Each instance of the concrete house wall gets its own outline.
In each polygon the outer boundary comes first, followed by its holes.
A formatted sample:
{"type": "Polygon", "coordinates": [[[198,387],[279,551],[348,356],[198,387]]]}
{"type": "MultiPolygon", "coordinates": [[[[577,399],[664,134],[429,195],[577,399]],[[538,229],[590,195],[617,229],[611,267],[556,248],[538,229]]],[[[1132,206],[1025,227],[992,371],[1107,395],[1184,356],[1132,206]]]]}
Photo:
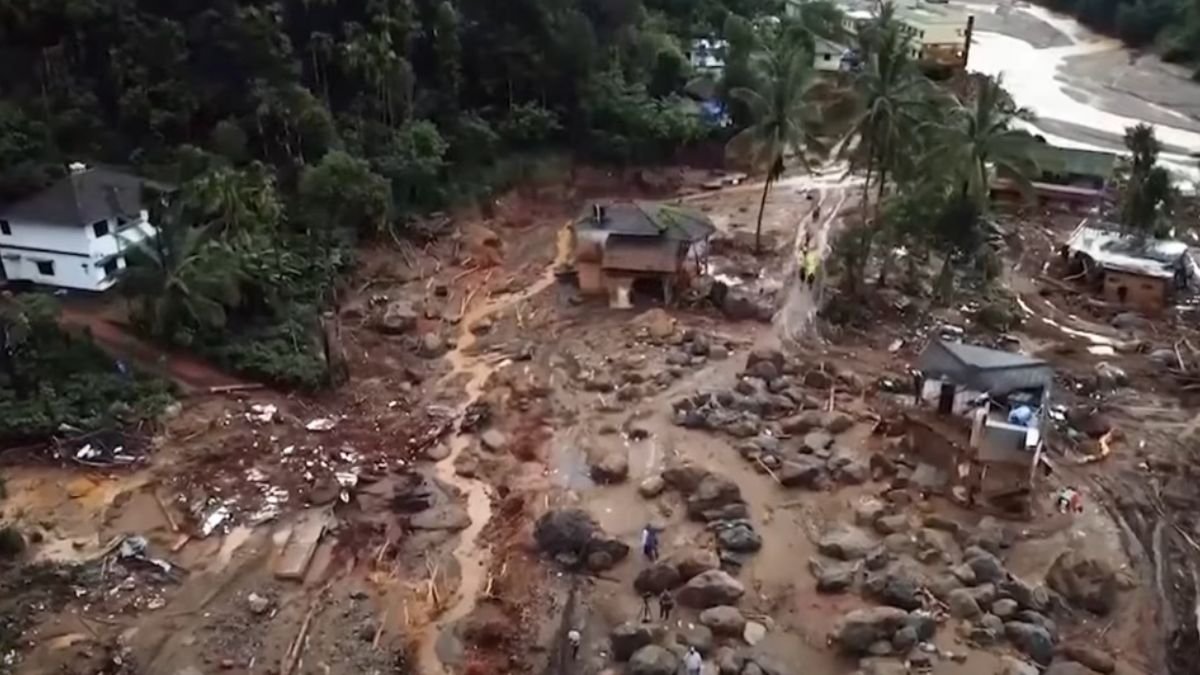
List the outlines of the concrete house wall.
{"type": "Polygon", "coordinates": [[[115,272],[125,268],[126,262],[122,250],[155,234],[155,228],[149,223],[148,214],[144,209],[134,219],[105,218],[108,233],[97,237],[93,223],[74,225],[51,224],[22,220],[5,220],[7,234],[0,230],[0,259],[6,279],[86,291],[103,291],[115,284],[115,272]]]}

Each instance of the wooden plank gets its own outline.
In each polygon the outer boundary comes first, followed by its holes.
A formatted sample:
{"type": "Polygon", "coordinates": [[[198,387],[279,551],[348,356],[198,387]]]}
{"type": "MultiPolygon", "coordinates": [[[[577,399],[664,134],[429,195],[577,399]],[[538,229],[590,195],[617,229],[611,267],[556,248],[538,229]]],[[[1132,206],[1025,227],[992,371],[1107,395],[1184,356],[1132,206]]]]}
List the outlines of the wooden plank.
{"type": "Polygon", "coordinates": [[[275,566],[275,576],[282,579],[299,581],[303,579],[321,539],[331,520],[328,510],[321,509],[305,512],[297,521],[288,540],[280,554],[275,566]]]}

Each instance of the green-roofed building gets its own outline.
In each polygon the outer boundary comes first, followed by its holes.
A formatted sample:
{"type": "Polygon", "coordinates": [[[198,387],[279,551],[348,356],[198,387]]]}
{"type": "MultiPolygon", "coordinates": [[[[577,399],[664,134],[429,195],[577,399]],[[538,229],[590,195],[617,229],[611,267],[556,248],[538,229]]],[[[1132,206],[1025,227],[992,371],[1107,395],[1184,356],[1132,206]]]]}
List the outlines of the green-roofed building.
{"type": "Polygon", "coordinates": [[[701,212],[681,206],[643,200],[592,204],[573,224],[575,262],[581,293],[593,295],[608,295],[614,307],[627,307],[634,282],[650,280],[660,283],[664,297],[669,300],[675,287],[686,286],[695,272],[699,272],[707,253],[707,240],[716,231],[711,220],[701,212]]]}

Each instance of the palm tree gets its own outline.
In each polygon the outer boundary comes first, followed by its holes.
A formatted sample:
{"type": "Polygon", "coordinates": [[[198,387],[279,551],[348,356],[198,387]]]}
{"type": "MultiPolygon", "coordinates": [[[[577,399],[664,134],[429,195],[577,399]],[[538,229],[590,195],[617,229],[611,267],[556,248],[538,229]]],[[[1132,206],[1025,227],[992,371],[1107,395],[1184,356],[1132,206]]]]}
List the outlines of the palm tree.
{"type": "Polygon", "coordinates": [[[863,65],[853,81],[858,101],[858,112],[851,125],[847,140],[842,146],[843,155],[851,160],[851,165],[865,162],[866,178],[864,185],[863,210],[865,215],[870,203],[869,195],[873,177],[877,182],[876,212],[878,212],[889,174],[902,154],[905,140],[921,122],[923,111],[929,106],[932,94],[928,81],[922,76],[910,54],[908,41],[893,18],[893,6],[885,2],[878,17],[859,31],[859,51],[863,65]]]}
{"type": "Polygon", "coordinates": [[[988,76],[978,76],[978,83],[972,105],[959,104],[950,114],[946,123],[936,132],[941,138],[929,160],[943,167],[957,181],[961,198],[970,200],[978,209],[986,205],[993,171],[1001,172],[1013,180],[1027,194],[1031,188],[1031,181],[1038,169],[1033,154],[1036,139],[1028,132],[1014,127],[1014,122],[1032,119],[1032,113],[1015,105],[999,80],[988,76]]]}
{"type": "Polygon", "coordinates": [[[1127,181],[1122,191],[1120,203],[1120,216],[1123,226],[1141,236],[1152,235],[1161,220],[1160,216],[1170,212],[1174,193],[1168,171],[1156,163],[1162,147],[1151,125],[1139,124],[1125,130],[1125,145],[1132,154],[1127,181]]]}
{"type": "Polygon", "coordinates": [[[759,73],[754,88],[742,87],[733,90],[730,95],[745,104],[754,122],[729,141],[729,150],[732,154],[746,158],[755,166],[767,169],[757,220],[755,236],[755,252],[760,254],[762,223],[766,200],[771,187],[784,173],[787,158],[794,155],[804,168],[808,168],[808,153],[822,154],[825,148],[817,133],[823,120],[817,97],[824,83],[815,78],[811,63],[811,54],[803,49],[777,43],[773,48],[755,55],[759,73]]]}
{"type": "Polygon", "coordinates": [[[241,303],[240,287],[243,277],[233,251],[205,249],[209,246],[224,247],[221,243],[211,240],[209,226],[195,227],[185,220],[183,203],[178,199],[168,211],[157,216],[158,232],[156,237],[134,241],[122,239],[122,245],[129,253],[130,264],[118,282],[121,293],[141,301],[140,319],[152,335],[169,340],[176,340],[178,329],[185,326],[220,328],[226,324],[227,308],[235,307],[241,303]]]}

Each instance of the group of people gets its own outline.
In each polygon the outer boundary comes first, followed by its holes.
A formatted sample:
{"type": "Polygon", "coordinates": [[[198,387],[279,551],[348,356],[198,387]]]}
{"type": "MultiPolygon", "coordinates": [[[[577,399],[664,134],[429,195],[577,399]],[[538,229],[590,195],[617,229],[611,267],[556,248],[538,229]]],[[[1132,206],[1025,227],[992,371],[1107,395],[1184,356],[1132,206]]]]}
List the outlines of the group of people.
{"type": "MultiPolygon", "coordinates": [[[[656,562],[659,557],[659,529],[648,523],[642,530],[641,543],[644,556],[650,562],[656,562]]],[[[675,600],[669,589],[664,589],[657,597],[659,606],[658,617],[660,621],[668,621],[675,606],[675,600]]],[[[689,647],[684,659],[685,671],[687,675],[700,675],[703,663],[703,658],[695,647],[689,647]]],[[[641,622],[649,622],[653,620],[653,615],[651,603],[655,596],[651,591],[642,592],[641,622]]],[[[577,659],[582,641],[582,634],[578,629],[572,628],[567,635],[572,660],[577,659]]]]}

